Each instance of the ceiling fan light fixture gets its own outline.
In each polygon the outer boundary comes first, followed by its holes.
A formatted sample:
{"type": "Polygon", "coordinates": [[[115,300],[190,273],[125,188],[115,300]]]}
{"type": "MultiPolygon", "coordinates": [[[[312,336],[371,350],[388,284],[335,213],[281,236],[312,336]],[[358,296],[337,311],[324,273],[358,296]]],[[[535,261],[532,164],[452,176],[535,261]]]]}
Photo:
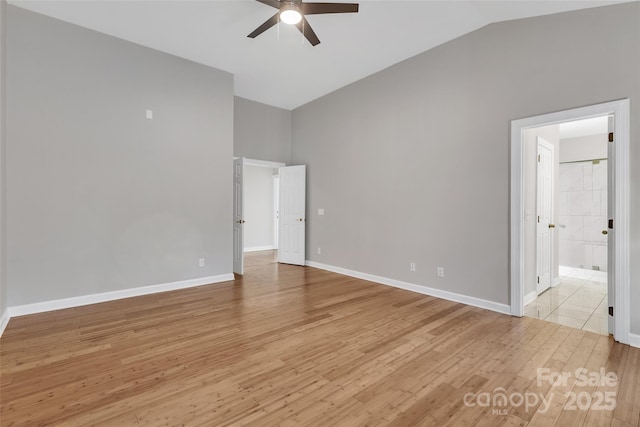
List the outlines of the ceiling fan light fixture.
{"type": "Polygon", "coordinates": [[[280,13],[280,17],[281,21],[287,24],[292,25],[298,24],[302,20],[302,15],[296,7],[292,5],[293,6],[287,6],[282,9],[280,13]]]}

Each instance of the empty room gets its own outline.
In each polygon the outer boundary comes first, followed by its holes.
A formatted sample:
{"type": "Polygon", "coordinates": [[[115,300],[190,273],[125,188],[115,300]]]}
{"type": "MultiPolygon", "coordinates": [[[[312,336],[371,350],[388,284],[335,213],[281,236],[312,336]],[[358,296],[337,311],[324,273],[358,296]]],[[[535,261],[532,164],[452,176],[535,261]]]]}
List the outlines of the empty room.
{"type": "Polygon", "coordinates": [[[0,0],[0,426],[568,426],[640,426],[640,14],[640,1],[314,1],[288,0],[114,1],[0,0]]]}

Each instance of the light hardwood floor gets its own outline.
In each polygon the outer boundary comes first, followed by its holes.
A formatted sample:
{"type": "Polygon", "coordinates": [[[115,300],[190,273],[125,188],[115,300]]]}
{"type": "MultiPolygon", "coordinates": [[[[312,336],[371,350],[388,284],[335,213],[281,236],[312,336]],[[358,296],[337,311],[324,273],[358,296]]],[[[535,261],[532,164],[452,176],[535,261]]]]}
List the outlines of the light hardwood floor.
{"type": "Polygon", "coordinates": [[[638,426],[640,422],[640,349],[614,343],[609,337],[530,318],[517,318],[310,268],[273,264],[271,252],[250,254],[245,276],[236,281],[11,319],[1,341],[1,425],[142,425],[369,426],[518,425],[567,426],[571,425],[638,426]],[[602,368],[617,375],[616,384],[579,386],[574,373],[580,367],[596,373],[602,368]],[[537,383],[538,368],[572,373],[564,384],[537,383]],[[583,406],[605,391],[613,394],[616,404],[615,410],[597,410],[595,406],[583,406]],[[541,403],[528,409],[517,405],[520,394],[533,402],[534,393],[552,401],[546,412],[541,403]],[[502,388],[516,405],[484,407],[485,397],[495,398],[502,388]],[[585,410],[568,410],[573,392],[585,410]]]}

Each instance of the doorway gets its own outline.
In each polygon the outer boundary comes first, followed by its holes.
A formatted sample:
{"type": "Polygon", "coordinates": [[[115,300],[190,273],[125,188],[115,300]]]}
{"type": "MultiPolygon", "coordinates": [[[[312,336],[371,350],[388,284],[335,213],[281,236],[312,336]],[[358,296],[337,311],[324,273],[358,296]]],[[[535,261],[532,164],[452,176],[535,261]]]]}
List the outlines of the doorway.
{"type": "MultiPolygon", "coordinates": [[[[537,143],[537,159],[525,159],[525,170],[529,164],[535,163],[536,179],[535,221],[536,233],[535,242],[531,241],[530,234],[525,231],[525,246],[535,245],[535,249],[527,252],[536,256],[536,292],[527,292],[526,281],[524,315],[605,335],[609,333],[607,270],[608,261],[607,240],[608,196],[609,190],[607,168],[609,115],[534,128],[525,130],[525,144],[533,142],[534,135],[537,143]]],[[[525,189],[531,187],[530,174],[525,173],[525,189]]],[[[525,192],[526,199],[530,192],[525,192]]]]}
{"type": "Polygon", "coordinates": [[[242,158],[234,158],[233,227],[233,271],[237,274],[244,274],[245,254],[250,252],[267,251],[273,251],[278,245],[274,230],[277,226],[278,216],[274,207],[279,205],[279,191],[273,187],[279,182],[273,177],[278,175],[279,167],[285,167],[284,163],[242,158]]]}
{"type": "Polygon", "coordinates": [[[241,158],[233,158],[233,270],[235,274],[244,275],[245,253],[256,252],[268,252],[276,255],[277,262],[305,266],[306,192],[306,165],[286,166],[282,163],[241,158]]]}
{"type": "MultiPolygon", "coordinates": [[[[550,301],[556,299],[555,310],[575,294],[574,303],[582,296],[591,294],[594,299],[601,298],[581,326],[585,326],[599,308],[600,317],[606,309],[606,330],[619,342],[628,343],[630,322],[629,279],[629,100],[621,100],[512,121],[511,156],[511,315],[522,316],[525,312],[525,304],[545,295],[550,301]],[[599,117],[606,121],[607,160],[606,165],[608,171],[606,229],[600,229],[601,224],[588,218],[589,226],[585,235],[584,217],[589,215],[574,215],[582,217],[582,235],[579,231],[579,222],[568,220],[564,214],[561,221],[559,211],[580,207],[586,197],[585,186],[593,188],[593,173],[602,174],[604,164],[600,160],[598,170],[594,173],[593,157],[590,164],[582,164],[582,193],[578,195],[563,194],[561,198],[558,190],[551,200],[556,204],[552,211],[550,246],[551,289],[544,290],[539,296],[537,290],[532,293],[531,280],[537,285],[538,269],[536,255],[532,256],[531,241],[531,229],[536,230],[538,207],[532,207],[527,195],[530,188],[527,184],[527,174],[531,175],[531,168],[527,166],[527,155],[532,149],[527,142],[534,130],[546,127],[557,127],[559,140],[559,126],[599,117]],[[560,261],[571,264],[575,261],[572,257],[578,252],[569,237],[582,237],[583,250],[591,251],[583,256],[581,265],[586,268],[567,266],[561,270],[560,261]],[[609,243],[606,252],[606,272],[593,262],[594,247],[604,238],[609,243]],[[570,197],[573,201],[573,208],[563,203],[570,197]],[[596,227],[601,235],[596,238],[594,233],[596,227]],[[606,292],[602,278],[606,274],[606,292]],[[585,178],[585,173],[589,168],[592,173],[585,178]],[[561,241],[565,251],[560,250],[561,241]]],[[[559,154],[555,176],[560,178],[560,152],[555,150],[559,154]]],[[[599,257],[597,262],[604,265],[601,258],[603,248],[596,249],[599,257]]],[[[569,313],[570,306],[566,306],[563,313],[569,313]]],[[[547,317],[553,312],[537,314],[547,317]]],[[[591,192],[591,202],[596,199],[591,192]]],[[[592,203],[588,209],[596,209],[592,203]]],[[[534,246],[532,254],[538,254],[534,246]]],[[[534,231],[533,241],[537,243],[534,231]]],[[[586,314],[578,314],[582,319],[586,314]]],[[[552,304],[546,310],[551,310],[552,304]]]]}

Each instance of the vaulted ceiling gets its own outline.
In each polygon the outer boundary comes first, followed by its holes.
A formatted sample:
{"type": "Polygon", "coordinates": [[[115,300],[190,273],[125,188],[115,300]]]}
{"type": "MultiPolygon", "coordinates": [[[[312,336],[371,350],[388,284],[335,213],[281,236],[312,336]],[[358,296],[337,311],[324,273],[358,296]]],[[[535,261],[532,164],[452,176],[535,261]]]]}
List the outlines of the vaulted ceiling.
{"type": "Polygon", "coordinates": [[[623,1],[528,1],[524,0],[492,1],[479,0],[465,1],[387,1],[361,0],[359,14],[315,15],[307,17],[322,43],[313,48],[294,27],[283,24],[273,27],[255,39],[245,37],[274,13],[275,9],[258,2],[246,0],[212,1],[38,1],[13,0],[11,4],[223,70],[235,74],[235,95],[279,107],[292,109],[417,54],[491,23],[617,3],[623,1]]]}

